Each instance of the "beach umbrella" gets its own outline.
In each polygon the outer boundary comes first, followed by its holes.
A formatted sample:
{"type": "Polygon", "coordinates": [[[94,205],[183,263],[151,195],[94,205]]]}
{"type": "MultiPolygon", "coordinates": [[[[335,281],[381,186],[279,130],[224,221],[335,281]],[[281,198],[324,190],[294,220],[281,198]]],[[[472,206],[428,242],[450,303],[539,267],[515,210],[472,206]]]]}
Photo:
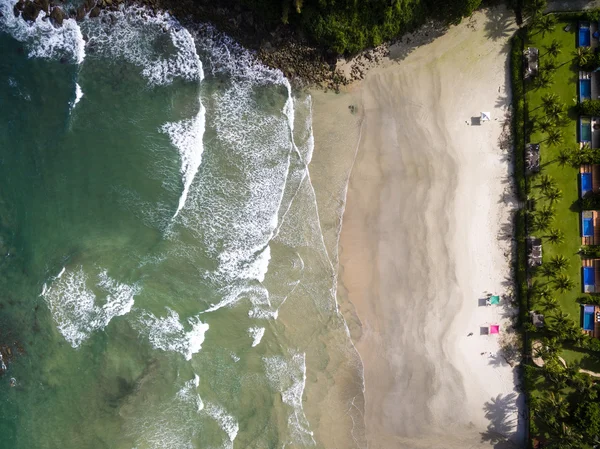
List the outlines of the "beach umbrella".
{"type": "Polygon", "coordinates": [[[499,325],[490,325],[489,330],[491,335],[492,334],[499,334],[499,325]]]}
{"type": "Polygon", "coordinates": [[[486,121],[490,121],[491,119],[491,113],[489,112],[481,112],[480,121],[482,122],[486,121]]]}
{"type": "Polygon", "coordinates": [[[490,297],[490,304],[494,305],[498,305],[500,302],[500,297],[498,295],[494,295],[490,297]]]}

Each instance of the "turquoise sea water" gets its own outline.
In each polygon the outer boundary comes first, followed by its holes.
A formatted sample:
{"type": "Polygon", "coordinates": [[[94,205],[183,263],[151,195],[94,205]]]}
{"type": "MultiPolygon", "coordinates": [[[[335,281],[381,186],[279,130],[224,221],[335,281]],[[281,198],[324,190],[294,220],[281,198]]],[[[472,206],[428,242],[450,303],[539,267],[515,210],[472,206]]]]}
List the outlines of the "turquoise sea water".
{"type": "Polygon", "coordinates": [[[0,448],[221,448],[363,447],[361,364],[336,305],[336,266],[324,243],[309,169],[313,146],[310,96],[292,90],[282,74],[254,63],[250,54],[205,26],[189,31],[167,16],[154,17],[137,8],[76,23],[70,20],[57,30],[41,18],[31,27],[12,16],[13,0],[0,1],[0,339],[15,355],[0,379],[0,448]],[[330,442],[331,433],[347,437],[330,442]]]}

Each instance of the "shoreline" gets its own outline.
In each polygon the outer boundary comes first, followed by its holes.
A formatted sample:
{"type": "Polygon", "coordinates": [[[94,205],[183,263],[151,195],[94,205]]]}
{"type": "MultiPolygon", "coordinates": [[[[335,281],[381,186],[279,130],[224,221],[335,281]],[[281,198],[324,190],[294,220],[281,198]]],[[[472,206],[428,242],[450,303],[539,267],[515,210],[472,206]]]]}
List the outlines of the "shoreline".
{"type": "MultiPolygon", "coordinates": [[[[395,447],[464,448],[466,444],[491,445],[501,440],[515,444],[524,440],[523,399],[518,389],[517,358],[512,359],[519,344],[509,318],[514,315],[511,260],[514,251],[510,223],[514,203],[509,150],[498,148],[498,142],[505,131],[503,124],[510,99],[508,76],[508,33],[489,37],[490,12],[511,23],[511,13],[498,8],[476,14],[440,37],[433,37],[419,47],[397,45],[391,52],[397,51],[401,65],[391,58],[369,72],[364,79],[346,90],[361,98],[360,112],[365,122],[357,158],[350,177],[340,241],[340,265],[338,277],[338,301],[364,365],[367,439],[371,449],[395,447]],[[477,127],[464,123],[485,108],[492,112],[492,121],[477,127]],[[500,324],[500,338],[479,335],[479,327],[500,324]],[[502,306],[482,307],[487,293],[500,294],[502,306]]],[[[315,110],[314,121],[317,129],[320,110],[315,110]]]]}

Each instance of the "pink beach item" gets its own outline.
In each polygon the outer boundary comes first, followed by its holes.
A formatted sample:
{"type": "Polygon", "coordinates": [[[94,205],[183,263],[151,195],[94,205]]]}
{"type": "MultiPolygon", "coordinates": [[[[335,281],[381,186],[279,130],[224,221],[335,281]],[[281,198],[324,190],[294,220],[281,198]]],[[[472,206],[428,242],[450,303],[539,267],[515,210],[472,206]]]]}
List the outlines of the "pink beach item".
{"type": "Polygon", "coordinates": [[[499,325],[491,325],[490,328],[490,334],[499,334],[499,325]]]}

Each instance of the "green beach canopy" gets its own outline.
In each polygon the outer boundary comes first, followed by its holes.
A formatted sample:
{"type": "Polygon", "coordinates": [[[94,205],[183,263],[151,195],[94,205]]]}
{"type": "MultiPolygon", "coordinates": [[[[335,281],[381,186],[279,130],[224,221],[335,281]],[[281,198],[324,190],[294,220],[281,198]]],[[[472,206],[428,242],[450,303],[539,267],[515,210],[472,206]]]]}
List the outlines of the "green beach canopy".
{"type": "Polygon", "coordinates": [[[500,299],[498,295],[494,295],[490,297],[490,304],[493,304],[498,305],[500,301],[500,299]]]}

